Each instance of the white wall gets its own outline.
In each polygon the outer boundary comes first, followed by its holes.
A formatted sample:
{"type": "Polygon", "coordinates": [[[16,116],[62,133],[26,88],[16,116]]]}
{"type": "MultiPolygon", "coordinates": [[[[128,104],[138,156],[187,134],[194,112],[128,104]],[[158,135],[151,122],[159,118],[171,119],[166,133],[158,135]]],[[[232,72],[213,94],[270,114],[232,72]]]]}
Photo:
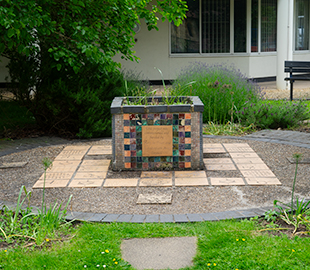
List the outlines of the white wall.
{"type": "Polygon", "coordinates": [[[114,59],[122,64],[122,69],[135,70],[142,73],[150,80],[161,80],[161,77],[159,73],[154,67],[159,68],[162,72],[165,79],[175,79],[181,69],[193,62],[198,61],[205,62],[209,64],[222,64],[233,65],[248,77],[267,77],[276,76],[276,53],[248,54],[236,55],[216,55],[212,56],[194,55],[169,55],[169,22],[160,22],[158,25],[159,31],[153,30],[148,32],[146,25],[142,22],[140,33],[139,31],[136,35],[137,42],[133,49],[136,53],[136,56],[140,58],[139,63],[122,60],[118,55],[114,59]]]}

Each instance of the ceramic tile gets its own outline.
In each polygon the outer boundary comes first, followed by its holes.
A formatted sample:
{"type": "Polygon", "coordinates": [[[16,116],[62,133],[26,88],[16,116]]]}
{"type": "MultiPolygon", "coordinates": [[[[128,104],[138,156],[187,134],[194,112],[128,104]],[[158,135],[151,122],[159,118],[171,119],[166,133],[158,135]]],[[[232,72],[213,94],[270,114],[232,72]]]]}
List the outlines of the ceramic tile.
{"type": "Polygon", "coordinates": [[[80,161],[53,161],[53,167],[59,166],[63,166],[76,167],[80,164],[80,161]]]}
{"type": "Polygon", "coordinates": [[[198,178],[176,178],[175,181],[175,186],[205,186],[209,185],[208,181],[206,177],[201,178],[197,177],[198,178]]]}
{"type": "Polygon", "coordinates": [[[259,157],[255,152],[253,153],[229,153],[230,155],[233,159],[238,158],[259,158],[259,157]]]}
{"type": "Polygon", "coordinates": [[[138,182],[138,178],[134,178],[116,179],[111,179],[109,178],[105,180],[104,187],[136,187],[138,182]]]}
{"type": "Polygon", "coordinates": [[[245,184],[242,178],[216,178],[210,177],[211,185],[217,185],[221,186],[232,185],[245,185],[245,184]]]}
{"type": "Polygon", "coordinates": [[[172,186],[172,179],[168,178],[141,178],[140,181],[139,185],[140,187],[155,186],[164,186],[162,187],[172,186]]]}
{"type": "Polygon", "coordinates": [[[52,166],[51,168],[47,169],[46,173],[59,173],[72,172],[72,173],[76,171],[77,167],[78,166],[71,167],[73,166],[52,166]]]}
{"type": "Polygon", "coordinates": [[[67,146],[62,150],[65,151],[80,151],[87,152],[90,147],[91,146],[77,145],[69,145],[71,146],[67,146]]]}

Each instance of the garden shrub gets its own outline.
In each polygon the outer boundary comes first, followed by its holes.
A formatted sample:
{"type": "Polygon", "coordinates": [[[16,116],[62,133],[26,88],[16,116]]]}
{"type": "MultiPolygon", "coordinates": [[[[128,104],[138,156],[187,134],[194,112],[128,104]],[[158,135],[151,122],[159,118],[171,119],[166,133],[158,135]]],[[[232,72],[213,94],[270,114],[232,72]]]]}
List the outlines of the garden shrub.
{"type": "Polygon", "coordinates": [[[242,125],[247,125],[254,124],[258,128],[264,129],[268,128],[272,129],[293,127],[299,124],[300,122],[309,118],[309,111],[306,104],[301,101],[287,101],[282,100],[273,102],[260,101],[256,103],[250,101],[245,103],[243,107],[238,111],[236,112],[239,119],[242,125]]]}
{"type": "MultiPolygon", "coordinates": [[[[38,64],[37,61],[28,57],[24,59],[17,58],[11,60],[9,65],[10,75],[13,83],[11,91],[22,104],[27,107],[34,117],[38,126],[47,133],[55,134],[63,136],[86,138],[94,137],[111,136],[111,121],[110,106],[114,97],[126,95],[125,80],[128,81],[128,88],[131,89],[142,84],[137,82],[140,76],[132,72],[122,73],[116,69],[109,71],[102,71],[99,65],[85,61],[85,65],[80,73],[76,74],[73,70],[58,71],[56,67],[52,67],[37,69],[37,73],[35,77],[23,73],[27,66],[33,70],[33,66],[38,64]]],[[[49,56],[41,57],[49,62],[49,56]]]]}
{"type": "Polygon", "coordinates": [[[261,97],[261,92],[259,86],[250,81],[232,66],[228,67],[224,65],[211,65],[211,66],[201,62],[195,62],[183,69],[173,84],[173,93],[177,95],[184,95],[199,96],[205,106],[203,114],[203,121],[207,122],[211,121],[217,123],[223,124],[229,121],[233,122],[237,120],[234,114],[236,108],[240,108],[246,101],[257,102],[261,97]]]}

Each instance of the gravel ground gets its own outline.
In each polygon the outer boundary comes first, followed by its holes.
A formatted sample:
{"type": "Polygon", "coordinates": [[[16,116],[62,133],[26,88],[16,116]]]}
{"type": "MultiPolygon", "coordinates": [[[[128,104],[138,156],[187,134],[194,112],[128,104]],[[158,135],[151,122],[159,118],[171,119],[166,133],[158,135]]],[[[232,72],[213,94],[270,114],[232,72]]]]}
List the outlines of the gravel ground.
{"type": "MultiPolygon", "coordinates": [[[[305,158],[310,158],[310,150],[303,148],[285,145],[261,142],[229,139],[216,139],[204,138],[204,143],[229,143],[233,142],[248,143],[276,175],[281,182],[283,186],[235,186],[217,187],[213,186],[203,187],[161,187],[115,188],[62,188],[46,189],[46,199],[47,205],[56,201],[65,203],[72,193],[73,197],[69,209],[75,211],[101,213],[134,214],[176,214],[216,212],[266,206],[272,205],[274,199],[289,202],[294,175],[295,165],[286,160],[296,153],[302,153],[305,158]],[[173,200],[171,205],[137,205],[136,201],[139,194],[172,194],[173,200]]],[[[8,202],[16,202],[21,185],[25,185],[27,189],[32,191],[31,205],[40,206],[42,197],[42,189],[32,189],[33,185],[43,173],[42,158],[47,157],[53,159],[60,153],[64,145],[49,147],[42,147],[1,157],[0,162],[14,162],[27,161],[28,163],[25,168],[5,169],[0,169],[0,200],[8,202]]],[[[310,193],[309,177],[310,173],[310,164],[300,164],[298,170],[296,193],[300,198],[309,197],[310,193]]],[[[87,144],[111,144],[111,139],[88,142],[87,144]]],[[[136,177],[136,172],[121,172],[120,177],[136,177]]],[[[228,177],[234,174],[225,173],[228,177]]]]}

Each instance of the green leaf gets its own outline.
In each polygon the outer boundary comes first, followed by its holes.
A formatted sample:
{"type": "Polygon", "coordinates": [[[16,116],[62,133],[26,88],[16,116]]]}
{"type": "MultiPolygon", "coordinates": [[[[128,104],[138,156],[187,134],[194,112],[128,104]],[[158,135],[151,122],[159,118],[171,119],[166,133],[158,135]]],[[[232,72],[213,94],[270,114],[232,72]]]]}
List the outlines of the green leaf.
{"type": "Polygon", "coordinates": [[[13,37],[15,33],[15,30],[11,28],[9,29],[7,34],[9,38],[13,37]]]}
{"type": "Polygon", "coordinates": [[[60,71],[62,67],[62,65],[58,63],[56,66],[57,70],[60,71]]]}

